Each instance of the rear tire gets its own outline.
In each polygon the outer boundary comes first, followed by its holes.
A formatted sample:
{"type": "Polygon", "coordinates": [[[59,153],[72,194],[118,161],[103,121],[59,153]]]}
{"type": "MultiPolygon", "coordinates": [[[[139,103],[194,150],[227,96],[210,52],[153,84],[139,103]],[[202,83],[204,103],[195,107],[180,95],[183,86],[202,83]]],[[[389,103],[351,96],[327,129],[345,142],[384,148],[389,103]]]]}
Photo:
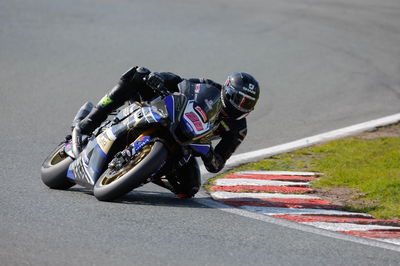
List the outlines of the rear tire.
{"type": "Polygon", "coordinates": [[[73,162],[73,159],[67,155],[62,153],[65,144],[62,143],[49,155],[43,163],[41,169],[41,178],[44,184],[50,188],[55,189],[65,190],[75,185],[75,184],[66,177],[69,165],[73,162]]]}
{"type": "Polygon", "coordinates": [[[120,197],[143,184],[148,182],[148,178],[160,168],[167,158],[168,152],[163,143],[157,141],[153,144],[151,144],[144,147],[142,149],[130,163],[123,168],[117,171],[108,168],[100,177],[97,181],[94,187],[94,196],[101,201],[111,201],[119,197],[120,197]]]}

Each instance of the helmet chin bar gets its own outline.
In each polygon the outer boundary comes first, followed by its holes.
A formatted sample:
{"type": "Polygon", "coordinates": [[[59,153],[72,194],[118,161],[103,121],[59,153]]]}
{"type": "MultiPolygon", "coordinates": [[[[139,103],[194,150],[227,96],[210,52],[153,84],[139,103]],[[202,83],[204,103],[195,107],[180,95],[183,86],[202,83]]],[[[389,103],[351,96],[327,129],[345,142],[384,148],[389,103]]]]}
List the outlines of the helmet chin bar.
{"type": "Polygon", "coordinates": [[[231,117],[229,115],[222,107],[221,111],[222,115],[227,118],[232,118],[236,120],[239,120],[244,118],[248,116],[250,112],[244,113],[238,117],[237,118],[231,117]]]}

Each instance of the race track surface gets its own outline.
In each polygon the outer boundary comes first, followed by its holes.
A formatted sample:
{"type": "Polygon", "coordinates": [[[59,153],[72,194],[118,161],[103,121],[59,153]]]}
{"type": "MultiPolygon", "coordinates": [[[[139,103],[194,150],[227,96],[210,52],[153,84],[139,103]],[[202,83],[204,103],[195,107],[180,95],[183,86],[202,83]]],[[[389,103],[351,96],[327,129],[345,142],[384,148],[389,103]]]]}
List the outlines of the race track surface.
{"type": "Polygon", "coordinates": [[[292,229],[208,208],[191,200],[180,200],[166,190],[149,185],[130,193],[117,203],[98,202],[87,190],[77,187],[64,191],[49,190],[41,183],[39,171],[42,161],[68,131],[70,123],[77,109],[87,100],[97,102],[130,66],[145,65],[155,71],[170,71],[185,77],[207,77],[222,83],[231,71],[251,72],[260,82],[262,89],[260,101],[254,113],[249,116],[249,134],[238,153],[259,149],[400,112],[400,2],[396,0],[284,0],[280,1],[260,0],[207,0],[203,1],[181,0],[168,1],[104,0],[35,0],[0,1],[0,160],[0,265],[159,265],[396,265],[400,260],[400,253],[388,250],[292,229]]]}

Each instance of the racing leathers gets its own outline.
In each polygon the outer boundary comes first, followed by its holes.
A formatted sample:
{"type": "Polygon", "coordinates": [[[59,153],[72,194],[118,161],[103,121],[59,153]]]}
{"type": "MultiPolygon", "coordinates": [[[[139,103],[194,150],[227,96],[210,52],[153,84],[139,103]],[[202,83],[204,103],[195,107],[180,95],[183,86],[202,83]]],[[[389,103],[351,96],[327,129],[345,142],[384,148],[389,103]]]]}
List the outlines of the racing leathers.
{"type": "MultiPolygon", "coordinates": [[[[179,92],[178,84],[184,80],[177,75],[169,72],[150,72],[147,68],[141,67],[133,67],[124,74],[120,79],[119,83],[107,94],[103,97],[87,117],[80,122],[78,126],[83,134],[89,134],[105,120],[110,112],[121,106],[127,101],[149,101],[155,98],[160,94],[155,91],[167,89],[170,92],[179,92]]],[[[221,113],[219,116],[220,122],[219,127],[214,131],[216,136],[221,138],[219,143],[205,155],[201,156],[205,166],[209,172],[216,173],[222,169],[227,161],[246,136],[247,131],[246,118],[238,120],[232,119],[221,113]]],[[[172,191],[180,197],[193,197],[199,189],[201,184],[200,179],[200,171],[196,160],[192,157],[191,159],[176,170],[174,176],[167,177],[173,187],[172,191]]],[[[209,79],[197,78],[185,79],[192,83],[198,84],[205,83],[221,90],[223,86],[209,79]]],[[[155,183],[163,186],[162,182],[155,182],[155,183]]]]}

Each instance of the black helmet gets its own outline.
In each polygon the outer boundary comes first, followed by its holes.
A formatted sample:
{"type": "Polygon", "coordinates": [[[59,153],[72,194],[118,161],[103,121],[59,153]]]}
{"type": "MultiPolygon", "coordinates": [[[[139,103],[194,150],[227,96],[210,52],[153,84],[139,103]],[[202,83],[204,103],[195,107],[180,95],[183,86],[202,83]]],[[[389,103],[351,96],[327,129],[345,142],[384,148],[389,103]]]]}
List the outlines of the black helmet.
{"type": "Polygon", "coordinates": [[[223,86],[221,97],[223,106],[222,110],[224,115],[238,120],[244,117],[253,110],[258,100],[260,91],[258,83],[252,75],[242,72],[237,72],[230,75],[227,79],[223,86]]]}

